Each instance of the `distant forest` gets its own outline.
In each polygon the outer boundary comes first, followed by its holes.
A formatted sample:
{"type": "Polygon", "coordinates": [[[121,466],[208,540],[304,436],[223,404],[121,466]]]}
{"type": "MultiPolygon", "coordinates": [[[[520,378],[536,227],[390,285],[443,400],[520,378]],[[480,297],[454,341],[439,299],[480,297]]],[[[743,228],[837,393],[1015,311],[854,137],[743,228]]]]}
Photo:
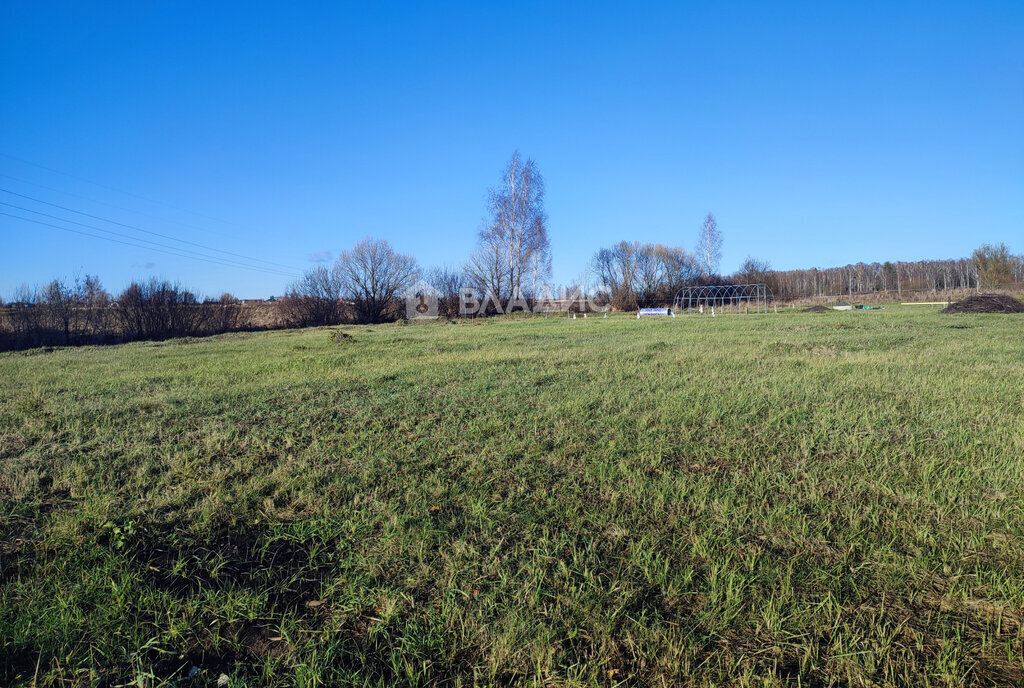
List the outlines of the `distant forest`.
{"type": "Polygon", "coordinates": [[[1010,254],[1004,245],[980,247],[974,257],[942,260],[921,260],[912,262],[858,263],[841,267],[803,269],[772,272],[777,296],[784,300],[811,297],[847,295],[883,292],[900,295],[904,292],[941,292],[985,286],[992,288],[1024,283],[1024,257],[1010,254]]]}

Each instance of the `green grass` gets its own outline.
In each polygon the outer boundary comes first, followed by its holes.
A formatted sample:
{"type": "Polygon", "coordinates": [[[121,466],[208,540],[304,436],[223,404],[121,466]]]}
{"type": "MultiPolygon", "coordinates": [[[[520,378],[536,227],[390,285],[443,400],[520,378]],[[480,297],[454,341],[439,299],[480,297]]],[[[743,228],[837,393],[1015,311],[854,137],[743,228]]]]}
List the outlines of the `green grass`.
{"type": "Polygon", "coordinates": [[[517,319],[343,328],[355,341],[337,345],[319,329],[0,355],[0,685],[205,685],[226,674],[234,685],[544,685],[931,686],[1014,685],[1024,681],[1024,318],[998,315],[951,316],[899,308],[877,312],[651,319],[517,319]]]}

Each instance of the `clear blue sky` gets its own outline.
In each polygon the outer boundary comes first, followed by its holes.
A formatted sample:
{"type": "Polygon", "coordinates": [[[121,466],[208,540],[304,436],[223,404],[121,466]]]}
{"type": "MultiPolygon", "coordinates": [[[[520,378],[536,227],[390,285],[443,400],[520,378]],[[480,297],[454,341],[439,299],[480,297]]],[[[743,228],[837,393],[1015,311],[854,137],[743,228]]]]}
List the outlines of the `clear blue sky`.
{"type": "MultiPolygon", "coordinates": [[[[0,15],[0,188],[82,212],[302,271],[315,256],[336,253],[368,234],[387,239],[425,265],[464,262],[483,219],[485,193],[514,149],[536,159],[546,179],[556,281],[579,276],[597,248],[624,238],[692,246],[703,215],[713,210],[725,237],[723,271],[729,272],[751,253],[781,268],[839,265],[847,262],[963,256],[980,243],[1003,241],[1024,252],[1024,2],[923,2],[479,3],[48,2],[5,0],[0,15]]],[[[282,293],[288,277],[196,261],[0,217],[0,295],[8,297],[15,285],[96,272],[113,291],[137,276],[173,277],[203,293],[255,297],[282,293]]],[[[163,243],[169,241],[1,192],[0,201],[163,243]]],[[[1,206],[1,211],[95,233],[80,226],[1,206]]]]}

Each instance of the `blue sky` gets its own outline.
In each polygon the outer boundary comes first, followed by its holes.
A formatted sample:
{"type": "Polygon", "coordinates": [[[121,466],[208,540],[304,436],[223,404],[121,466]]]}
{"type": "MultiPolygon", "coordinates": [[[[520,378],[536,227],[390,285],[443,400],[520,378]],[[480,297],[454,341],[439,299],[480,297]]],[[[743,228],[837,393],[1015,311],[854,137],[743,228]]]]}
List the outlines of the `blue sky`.
{"type": "MultiPolygon", "coordinates": [[[[841,265],[848,262],[964,256],[982,242],[1003,241],[1024,252],[1024,6],[1023,2],[701,3],[332,3],[46,2],[6,0],[0,10],[0,184],[0,211],[94,234],[96,230],[25,211],[32,210],[215,257],[294,274],[368,235],[385,238],[426,265],[463,263],[484,218],[486,192],[515,148],[535,159],[546,178],[555,280],[568,282],[584,271],[595,249],[624,238],[693,246],[704,213],[715,212],[724,235],[723,271],[731,271],[749,254],[768,260],[777,268],[841,265]],[[114,225],[39,203],[39,199],[121,224],[114,225]]],[[[95,272],[112,291],[149,274],[176,279],[204,293],[255,297],[282,293],[289,276],[196,260],[101,240],[0,215],[0,296],[8,297],[15,285],[95,272]]]]}

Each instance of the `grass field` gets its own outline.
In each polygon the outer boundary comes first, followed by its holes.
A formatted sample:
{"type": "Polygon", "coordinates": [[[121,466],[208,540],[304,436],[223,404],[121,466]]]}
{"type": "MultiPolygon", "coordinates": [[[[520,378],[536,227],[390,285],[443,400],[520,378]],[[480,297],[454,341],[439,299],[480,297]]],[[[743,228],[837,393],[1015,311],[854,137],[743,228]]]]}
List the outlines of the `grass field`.
{"type": "Polygon", "coordinates": [[[875,312],[654,319],[517,319],[343,328],[354,340],[339,345],[321,329],[0,355],[0,685],[205,685],[227,674],[231,685],[646,685],[957,686],[1018,685],[1024,678],[1024,316],[950,315],[896,308],[875,312]]]}

